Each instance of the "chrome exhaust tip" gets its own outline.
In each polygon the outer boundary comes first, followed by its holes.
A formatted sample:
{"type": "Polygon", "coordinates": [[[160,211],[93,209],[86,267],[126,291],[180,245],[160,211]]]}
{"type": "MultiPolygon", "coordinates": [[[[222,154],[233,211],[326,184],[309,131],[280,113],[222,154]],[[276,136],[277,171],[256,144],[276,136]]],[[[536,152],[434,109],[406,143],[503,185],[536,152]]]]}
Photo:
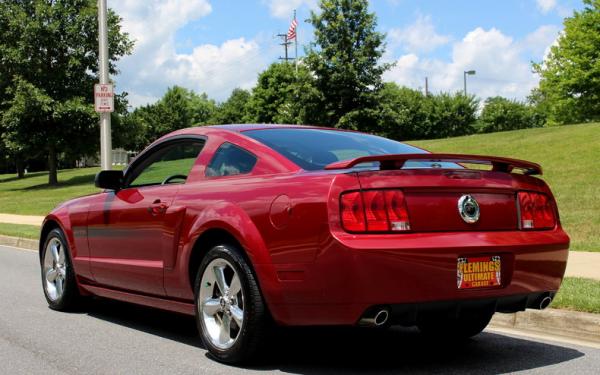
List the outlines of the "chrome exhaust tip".
{"type": "Polygon", "coordinates": [[[385,325],[389,318],[390,314],[389,309],[385,308],[380,309],[376,310],[374,314],[368,314],[359,320],[359,325],[362,326],[379,327],[385,325]]]}
{"type": "Polygon", "coordinates": [[[552,301],[552,298],[549,296],[545,296],[541,301],[539,306],[540,310],[542,310],[548,307],[552,301]]]}

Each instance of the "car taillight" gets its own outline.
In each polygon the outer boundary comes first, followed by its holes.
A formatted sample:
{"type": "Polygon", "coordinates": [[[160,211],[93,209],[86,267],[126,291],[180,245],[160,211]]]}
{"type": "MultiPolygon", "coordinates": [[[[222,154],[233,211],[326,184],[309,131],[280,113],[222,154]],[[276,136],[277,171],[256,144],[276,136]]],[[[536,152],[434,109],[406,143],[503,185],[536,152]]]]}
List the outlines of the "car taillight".
{"type": "Polygon", "coordinates": [[[556,224],[556,219],[553,205],[551,199],[546,194],[531,192],[518,192],[518,200],[521,220],[520,225],[521,229],[548,229],[553,228],[556,224]]]}
{"type": "Polygon", "coordinates": [[[364,210],[362,198],[360,192],[352,192],[341,195],[341,216],[344,229],[353,232],[360,232],[366,230],[366,224],[364,214],[364,210]]]}
{"type": "Polygon", "coordinates": [[[390,232],[409,231],[410,227],[407,208],[403,193],[399,190],[370,190],[362,192],[352,192],[341,194],[341,211],[342,225],[345,230],[352,232],[390,232]]]}

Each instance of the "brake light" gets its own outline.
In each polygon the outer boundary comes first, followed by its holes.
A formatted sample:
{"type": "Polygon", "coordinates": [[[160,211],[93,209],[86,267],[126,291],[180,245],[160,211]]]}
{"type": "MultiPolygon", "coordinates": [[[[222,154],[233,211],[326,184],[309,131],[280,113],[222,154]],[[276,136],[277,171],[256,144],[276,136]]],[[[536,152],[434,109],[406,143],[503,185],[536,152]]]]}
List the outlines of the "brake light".
{"type": "Polygon", "coordinates": [[[346,231],[357,232],[366,231],[366,225],[362,197],[359,192],[349,192],[351,193],[346,193],[341,196],[341,214],[343,226],[346,231]]]}
{"type": "Polygon", "coordinates": [[[531,192],[518,192],[518,198],[521,220],[521,229],[531,230],[529,229],[548,229],[553,228],[556,224],[556,220],[554,207],[550,198],[546,194],[531,192]]]}
{"type": "Polygon", "coordinates": [[[399,190],[370,190],[362,192],[352,192],[341,194],[341,211],[342,225],[345,230],[352,232],[388,232],[409,231],[410,227],[407,208],[403,193],[399,190]]]}

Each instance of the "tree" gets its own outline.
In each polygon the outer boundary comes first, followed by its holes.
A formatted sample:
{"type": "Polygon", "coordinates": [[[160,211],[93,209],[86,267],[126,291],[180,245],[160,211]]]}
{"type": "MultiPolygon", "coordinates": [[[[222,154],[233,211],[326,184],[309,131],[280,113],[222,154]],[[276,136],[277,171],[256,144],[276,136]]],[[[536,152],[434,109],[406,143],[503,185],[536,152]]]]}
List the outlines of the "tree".
{"type": "Polygon", "coordinates": [[[462,93],[448,94],[450,93],[441,93],[437,95],[433,95],[428,97],[430,107],[430,126],[428,130],[424,135],[425,138],[439,138],[452,137],[470,134],[474,132],[474,125],[477,119],[477,112],[479,101],[475,96],[470,95],[466,96],[462,93]]]}
{"type": "Polygon", "coordinates": [[[427,102],[426,98],[420,91],[411,89],[406,87],[400,87],[395,83],[385,83],[383,87],[377,94],[378,111],[380,115],[375,131],[380,134],[389,138],[399,140],[408,140],[424,138],[427,133],[430,126],[430,111],[431,107],[427,102]]]}
{"type": "Polygon", "coordinates": [[[213,117],[210,122],[216,124],[229,124],[242,123],[247,117],[247,109],[248,103],[251,97],[251,92],[239,88],[235,88],[232,92],[229,98],[224,102],[219,105],[213,117]]]}
{"type": "Polygon", "coordinates": [[[316,87],[322,96],[321,111],[324,115],[325,125],[359,129],[363,126],[355,121],[364,118],[373,118],[372,109],[376,106],[374,95],[382,85],[382,73],[388,69],[390,65],[378,63],[384,52],[384,34],[375,31],[376,16],[368,12],[368,0],[320,0],[320,13],[311,12],[310,23],[314,26],[315,40],[309,47],[307,51],[306,63],[316,78],[316,87]],[[347,114],[343,122],[339,121],[347,114]]]}
{"type": "Polygon", "coordinates": [[[500,97],[492,97],[485,100],[485,105],[479,118],[480,126],[479,131],[485,133],[518,129],[540,127],[545,123],[545,117],[534,107],[521,102],[500,97]]]}
{"type": "Polygon", "coordinates": [[[532,94],[532,99],[543,110],[547,113],[549,122],[561,124],[579,122],[594,121],[600,119],[600,0],[583,0],[585,6],[583,10],[574,12],[572,16],[564,19],[564,30],[555,45],[551,47],[550,52],[544,62],[533,64],[533,68],[541,77],[539,86],[532,94]]]}
{"type": "Polygon", "coordinates": [[[315,86],[315,79],[304,65],[299,65],[297,71],[294,65],[283,62],[272,64],[263,72],[259,75],[257,84],[253,90],[247,105],[247,121],[262,123],[285,123],[289,124],[312,123],[318,123],[321,117],[319,110],[320,95],[315,86]]]}
{"type": "Polygon", "coordinates": [[[123,120],[129,127],[140,129],[139,134],[134,141],[128,143],[128,147],[139,150],[156,139],[166,134],[175,130],[198,125],[205,125],[209,123],[210,119],[214,117],[216,110],[216,103],[204,94],[199,95],[193,91],[179,86],[174,86],[169,88],[162,98],[158,102],[137,108],[123,120]]]}
{"type": "MultiPolygon", "coordinates": [[[[24,151],[47,155],[50,184],[57,184],[57,170],[59,154],[73,157],[91,153],[97,149],[98,124],[96,115],[92,111],[92,86],[97,80],[98,46],[97,25],[97,2],[93,0],[48,1],[44,0],[15,0],[0,2],[0,78],[0,111],[5,112],[1,125],[4,129],[3,136],[7,143],[9,151],[18,156],[24,151]]],[[[111,10],[108,16],[110,73],[116,74],[115,62],[122,56],[130,53],[133,45],[126,33],[121,32],[120,25],[121,19],[111,10]]]]}

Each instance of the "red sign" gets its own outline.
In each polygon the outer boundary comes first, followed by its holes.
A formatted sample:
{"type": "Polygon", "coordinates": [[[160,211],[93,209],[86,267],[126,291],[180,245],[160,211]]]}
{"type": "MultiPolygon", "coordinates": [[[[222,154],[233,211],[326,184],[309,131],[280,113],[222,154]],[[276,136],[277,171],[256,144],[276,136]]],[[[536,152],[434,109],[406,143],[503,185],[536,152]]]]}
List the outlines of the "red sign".
{"type": "Polygon", "coordinates": [[[501,261],[500,256],[486,256],[482,257],[470,257],[458,258],[457,263],[457,281],[458,289],[482,288],[491,287],[496,287],[501,285],[501,261]]]}
{"type": "Polygon", "coordinates": [[[94,97],[95,111],[101,113],[109,113],[114,111],[114,92],[112,84],[94,84],[94,97]]]}

